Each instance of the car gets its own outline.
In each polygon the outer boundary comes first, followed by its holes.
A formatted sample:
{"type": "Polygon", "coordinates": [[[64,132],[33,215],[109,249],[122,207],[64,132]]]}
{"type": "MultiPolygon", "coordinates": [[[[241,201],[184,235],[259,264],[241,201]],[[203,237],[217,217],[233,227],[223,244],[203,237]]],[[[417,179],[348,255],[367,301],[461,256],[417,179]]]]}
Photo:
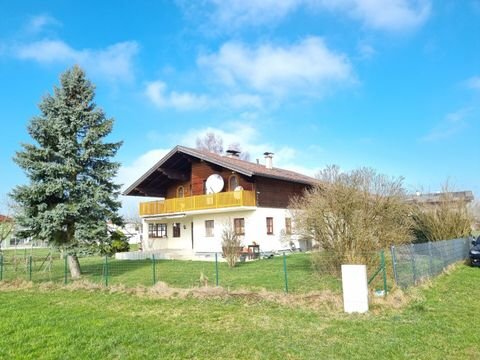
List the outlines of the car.
{"type": "Polygon", "coordinates": [[[472,247],[470,250],[469,254],[470,262],[471,266],[478,267],[480,267],[480,234],[475,241],[475,238],[472,242],[472,247]]]}

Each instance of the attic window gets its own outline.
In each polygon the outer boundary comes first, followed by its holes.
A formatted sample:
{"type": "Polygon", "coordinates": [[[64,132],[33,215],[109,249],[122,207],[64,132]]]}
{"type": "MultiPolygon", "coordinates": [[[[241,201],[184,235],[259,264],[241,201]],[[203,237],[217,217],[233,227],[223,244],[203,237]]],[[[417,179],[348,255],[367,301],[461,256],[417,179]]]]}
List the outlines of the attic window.
{"type": "Polygon", "coordinates": [[[184,188],[183,186],[179,186],[177,189],[177,198],[183,198],[184,196],[184,188]]]}
{"type": "Polygon", "coordinates": [[[237,186],[239,186],[239,184],[238,177],[235,175],[231,175],[229,178],[229,191],[234,191],[237,186]]]}

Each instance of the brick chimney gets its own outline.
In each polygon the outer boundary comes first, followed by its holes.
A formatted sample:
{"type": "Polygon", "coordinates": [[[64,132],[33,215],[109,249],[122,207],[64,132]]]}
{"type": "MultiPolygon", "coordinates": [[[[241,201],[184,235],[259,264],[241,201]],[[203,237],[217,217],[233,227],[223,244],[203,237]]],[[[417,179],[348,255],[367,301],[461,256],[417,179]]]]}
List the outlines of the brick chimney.
{"type": "Polygon", "coordinates": [[[273,167],[273,160],[272,162],[273,157],[273,153],[271,152],[266,152],[264,153],[265,161],[265,167],[268,169],[272,169],[273,167]]]}
{"type": "Polygon", "coordinates": [[[230,149],[226,151],[227,157],[234,158],[239,158],[240,154],[240,151],[230,149]]]}

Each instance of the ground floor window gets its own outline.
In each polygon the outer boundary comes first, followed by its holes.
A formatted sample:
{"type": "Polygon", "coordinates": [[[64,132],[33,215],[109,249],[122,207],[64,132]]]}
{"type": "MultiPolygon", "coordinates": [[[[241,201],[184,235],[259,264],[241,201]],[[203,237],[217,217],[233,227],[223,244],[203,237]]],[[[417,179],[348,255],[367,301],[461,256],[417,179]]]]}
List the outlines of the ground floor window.
{"type": "Polygon", "coordinates": [[[234,231],[236,235],[244,235],[245,233],[245,223],[244,218],[235,218],[234,221],[234,231]]]}
{"type": "Polygon", "coordinates": [[[160,238],[167,237],[167,224],[163,223],[150,223],[149,226],[149,237],[152,238],[160,238]]]}
{"type": "Polygon", "coordinates": [[[267,217],[266,220],[266,226],[267,234],[272,235],[273,233],[273,218],[271,217],[267,217]]]}
{"type": "Polygon", "coordinates": [[[292,233],[292,223],[291,218],[287,218],[289,217],[285,218],[285,231],[286,235],[291,235],[292,233]]]}
{"type": "Polygon", "coordinates": [[[205,236],[208,237],[213,237],[214,235],[214,220],[206,220],[205,223],[205,236]]]}
{"type": "Polygon", "coordinates": [[[174,223],[173,226],[173,237],[178,237],[182,236],[180,234],[180,228],[181,224],[179,223],[174,223]]]}

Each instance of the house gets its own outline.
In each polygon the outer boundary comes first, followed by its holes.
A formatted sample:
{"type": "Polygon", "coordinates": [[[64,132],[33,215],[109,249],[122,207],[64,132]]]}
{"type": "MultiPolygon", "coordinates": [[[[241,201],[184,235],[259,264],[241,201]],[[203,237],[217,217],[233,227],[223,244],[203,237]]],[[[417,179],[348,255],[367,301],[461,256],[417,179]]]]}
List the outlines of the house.
{"type": "Polygon", "coordinates": [[[222,230],[229,226],[241,238],[244,246],[258,245],[261,251],[273,251],[288,247],[291,240],[298,247],[305,248],[306,244],[299,241],[292,236],[292,218],[288,208],[290,198],[301,193],[316,183],[315,179],[295,172],[273,167],[273,153],[265,153],[265,164],[259,164],[241,160],[237,151],[228,151],[226,156],[182,146],[177,146],[129,187],[123,194],[130,196],[159,197],[163,199],[140,203],[140,217],[142,218],[143,238],[142,246],[144,251],[161,250],[165,253],[176,254],[193,258],[210,255],[215,252],[222,252],[222,230]]]}
{"type": "Polygon", "coordinates": [[[15,242],[13,235],[12,237],[14,230],[14,222],[12,218],[8,216],[0,214],[0,249],[8,248],[12,245],[11,243],[13,240],[13,246],[15,242]]]}
{"type": "Polygon", "coordinates": [[[30,238],[23,239],[16,237],[16,233],[21,229],[12,217],[0,214],[0,250],[9,249],[19,249],[43,247],[48,247],[48,241],[37,240],[30,238]]]}
{"type": "Polygon", "coordinates": [[[140,244],[142,237],[141,224],[135,221],[129,220],[127,219],[122,226],[115,225],[110,222],[107,223],[107,227],[109,231],[120,231],[127,238],[130,245],[136,244],[140,244]]]}

